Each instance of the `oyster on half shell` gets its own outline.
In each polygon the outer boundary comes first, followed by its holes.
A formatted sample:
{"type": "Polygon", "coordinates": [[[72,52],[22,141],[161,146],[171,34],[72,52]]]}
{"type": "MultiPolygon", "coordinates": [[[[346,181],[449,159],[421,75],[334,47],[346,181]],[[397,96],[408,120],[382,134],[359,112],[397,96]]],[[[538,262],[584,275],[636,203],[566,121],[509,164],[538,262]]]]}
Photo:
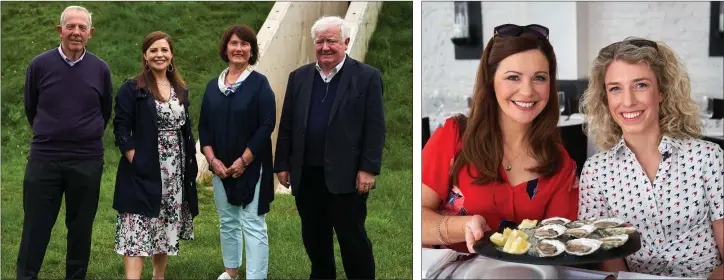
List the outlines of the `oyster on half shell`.
{"type": "Polygon", "coordinates": [[[559,217],[552,217],[554,218],[550,218],[542,220],[539,224],[542,226],[549,225],[565,225],[571,222],[571,221],[565,218],[559,217]]]}
{"type": "Polygon", "coordinates": [[[599,234],[604,237],[608,237],[617,235],[621,235],[625,234],[627,235],[633,233],[637,230],[635,227],[613,227],[615,228],[611,228],[599,229],[598,232],[599,234]]]}
{"type": "Polygon", "coordinates": [[[536,238],[541,239],[551,239],[556,238],[564,234],[566,230],[565,226],[553,224],[551,225],[546,225],[539,228],[535,230],[534,235],[536,238]]]}
{"type": "Polygon", "coordinates": [[[601,249],[602,247],[605,251],[606,250],[614,248],[621,246],[626,243],[630,235],[624,234],[621,235],[617,235],[606,237],[600,239],[598,240],[602,242],[601,249]]]}
{"type": "Polygon", "coordinates": [[[575,220],[577,221],[573,221],[565,225],[568,228],[577,228],[582,227],[582,226],[591,224],[597,220],[575,220]]]}
{"type": "Polygon", "coordinates": [[[624,220],[617,218],[608,218],[604,219],[597,220],[592,224],[597,227],[595,228],[601,229],[618,227],[624,224],[625,222],[624,220]]]}
{"type": "Polygon", "coordinates": [[[565,251],[569,254],[579,256],[583,256],[591,254],[598,250],[601,246],[602,242],[594,239],[581,238],[577,239],[571,240],[566,243],[566,247],[565,251]]]}
{"type": "Polygon", "coordinates": [[[566,229],[565,234],[574,238],[582,238],[587,236],[597,229],[596,228],[596,227],[592,225],[584,225],[584,226],[577,228],[566,229]]]}
{"type": "Polygon", "coordinates": [[[566,246],[562,242],[557,240],[543,239],[538,242],[535,247],[541,258],[542,257],[551,257],[556,256],[560,254],[565,251],[566,246]]]}

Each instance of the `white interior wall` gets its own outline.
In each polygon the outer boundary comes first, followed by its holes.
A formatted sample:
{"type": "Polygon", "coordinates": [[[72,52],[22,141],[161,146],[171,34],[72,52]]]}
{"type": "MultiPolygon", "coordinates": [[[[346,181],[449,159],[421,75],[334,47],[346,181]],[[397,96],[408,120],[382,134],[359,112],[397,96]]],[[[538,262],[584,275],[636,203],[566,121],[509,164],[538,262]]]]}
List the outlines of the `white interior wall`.
{"type": "Polygon", "coordinates": [[[588,54],[592,59],[597,54],[598,50],[613,42],[622,40],[629,36],[638,36],[666,43],[679,55],[687,69],[691,78],[692,96],[698,100],[703,96],[711,96],[724,99],[724,57],[709,57],[709,32],[710,2],[590,2],[588,10],[589,24],[587,33],[596,35],[588,38],[589,47],[588,54]]]}
{"type": "MultiPolygon", "coordinates": [[[[571,80],[588,76],[591,64],[600,48],[630,36],[641,36],[656,40],[661,40],[672,47],[680,56],[689,72],[692,82],[692,96],[698,99],[703,95],[724,98],[724,58],[708,56],[709,2],[482,2],[482,10],[484,43],[491,38],[495,26],[506,23],[525,24],[537,23],[548,27],[551,31],[550,40],[556,52],[559,68],[558,79],[571,80]]],[[[471,96],[479,60],[454,60],[454,47],[450,40],[453,20],[453,2],[422,2],[422,114],[431,118],[432,127],[456,112],[465,112],[467,106],[465,98],[471,96]]]]}

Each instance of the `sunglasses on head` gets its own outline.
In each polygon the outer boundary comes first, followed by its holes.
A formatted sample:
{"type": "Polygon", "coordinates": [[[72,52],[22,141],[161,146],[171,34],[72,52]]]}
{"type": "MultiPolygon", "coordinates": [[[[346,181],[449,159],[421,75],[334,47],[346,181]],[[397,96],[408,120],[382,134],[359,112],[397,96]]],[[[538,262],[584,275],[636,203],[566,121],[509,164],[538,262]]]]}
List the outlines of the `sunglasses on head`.
{"type": "Polygon", "coordinates": [[[620,44],[630,44],[640,48],[643,47],[649,47],[654,48],[658,52],[658,48],[656,42],[650,40],[642,39],[634,39],[632,40],[626,40],[614,43],[606,47],[607,48],[620,44]]]}
{"type": "Polygon", "coordinates": [[[535,35],[539,38],[543,39],[547,39],[549,34],[549,29],[544,26],[536,24],[532,24],[524,26],[521,26],[513,24],[504,24],[494,28],[494,33],[501,37],[516,37],[522,34],[527,33],[535,35]]]}

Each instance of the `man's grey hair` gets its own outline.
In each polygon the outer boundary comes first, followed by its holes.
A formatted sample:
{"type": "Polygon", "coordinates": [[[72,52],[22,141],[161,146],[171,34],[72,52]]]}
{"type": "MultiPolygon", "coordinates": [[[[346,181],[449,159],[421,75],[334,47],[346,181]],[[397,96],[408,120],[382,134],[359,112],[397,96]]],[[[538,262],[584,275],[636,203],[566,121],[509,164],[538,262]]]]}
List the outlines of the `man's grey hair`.
{"type": "Polygon", "coordinates": [[[88,17],[88,28],[92,28],[92,16],[90,12],[85,8],[81,6],[69,6],[61,13],[60,20],[60,26],[63,28],[66,17],[66,13],[69,11],[81,11],[86,13],[88,17]]]}
{"type": "Polygon", "coordinates": [[[340,28],[340,39],[344,41],[350,36],[350,27],[348,23],[340,17],[336,16],[324,16],[316,21],[313,25],[311,31],[312,39],[316,41],[316,36],[318,32],[326,29],[331,27],[335,27],[335,26],[340,28]]]}

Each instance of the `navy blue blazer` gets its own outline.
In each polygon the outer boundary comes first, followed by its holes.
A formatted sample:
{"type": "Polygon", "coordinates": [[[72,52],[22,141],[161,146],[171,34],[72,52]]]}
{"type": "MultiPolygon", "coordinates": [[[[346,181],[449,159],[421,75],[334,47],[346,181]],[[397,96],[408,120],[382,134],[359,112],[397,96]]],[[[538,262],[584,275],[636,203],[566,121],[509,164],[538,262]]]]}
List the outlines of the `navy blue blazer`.
{"type": "Polygon", "coordinates": [[[208,146],[212,147],[215,157],[222,161],[226,167],[231,166],[235,160],[241,157],[247,147],[252,152],[254,159],[239,178],[228,177],[222,180],[229,204],[246,207],[254,198],[256,184],[261,180],[258,204],[258,216],[267,213],[274,198],[274,188],[271,137],[276,121],[276,109],[275,96],[266,77],[254,70],[235,91],[227,96],[222,93],[218,86],[218,77],[211,79],[208,84],[203,98],[198,128],[201,148],[208,146]]]}
{"type": "MultiPolygon", "coordinates": [[[[122,152],[117,172],[113,204],[113,208],[119,212],[141,214],[151,217],[158,217],[160,210],[162,187],[158,149],[157,111],[152,93],[146,88],[138,90],[136,79],[128,79],[122,84],[116,97],[114,124],[115,143],[122,152]],[[133,161],[129,162],[123,153],[135,149],[133,161]]],[[[198,205],[196,179],[198,170],[196,158],[195,142],[192,131],[192,124],[189,116],[188,99],[183,105],[186,112],[186,122],[181,131],[183,141],[182,145],[186,152],[186,158],[183,182],[183,201],[188,203],[193,217],[198,216],[198,205]]]]}
{"type": "MultiPolygon", "coordinates": [[[[328,190],[334,194],[356,193],[356,178],[358,171],[363,170],[376,175],[380,174],[386,130],[383,101],[383,83],[380,70],[347,56],[340,74],[340,80],[329,117],[326,133],[324,160],[324,177],[328,190]]],[[[300,187],[304,163],[306,134],[310,103],[315,75],[319,75],[313,62],[300,67],[289,74],[281,115],[277,140],[274,168],[275,172],[288,171],[290,176],[292,192],[296,197],[300,187]]]]}

